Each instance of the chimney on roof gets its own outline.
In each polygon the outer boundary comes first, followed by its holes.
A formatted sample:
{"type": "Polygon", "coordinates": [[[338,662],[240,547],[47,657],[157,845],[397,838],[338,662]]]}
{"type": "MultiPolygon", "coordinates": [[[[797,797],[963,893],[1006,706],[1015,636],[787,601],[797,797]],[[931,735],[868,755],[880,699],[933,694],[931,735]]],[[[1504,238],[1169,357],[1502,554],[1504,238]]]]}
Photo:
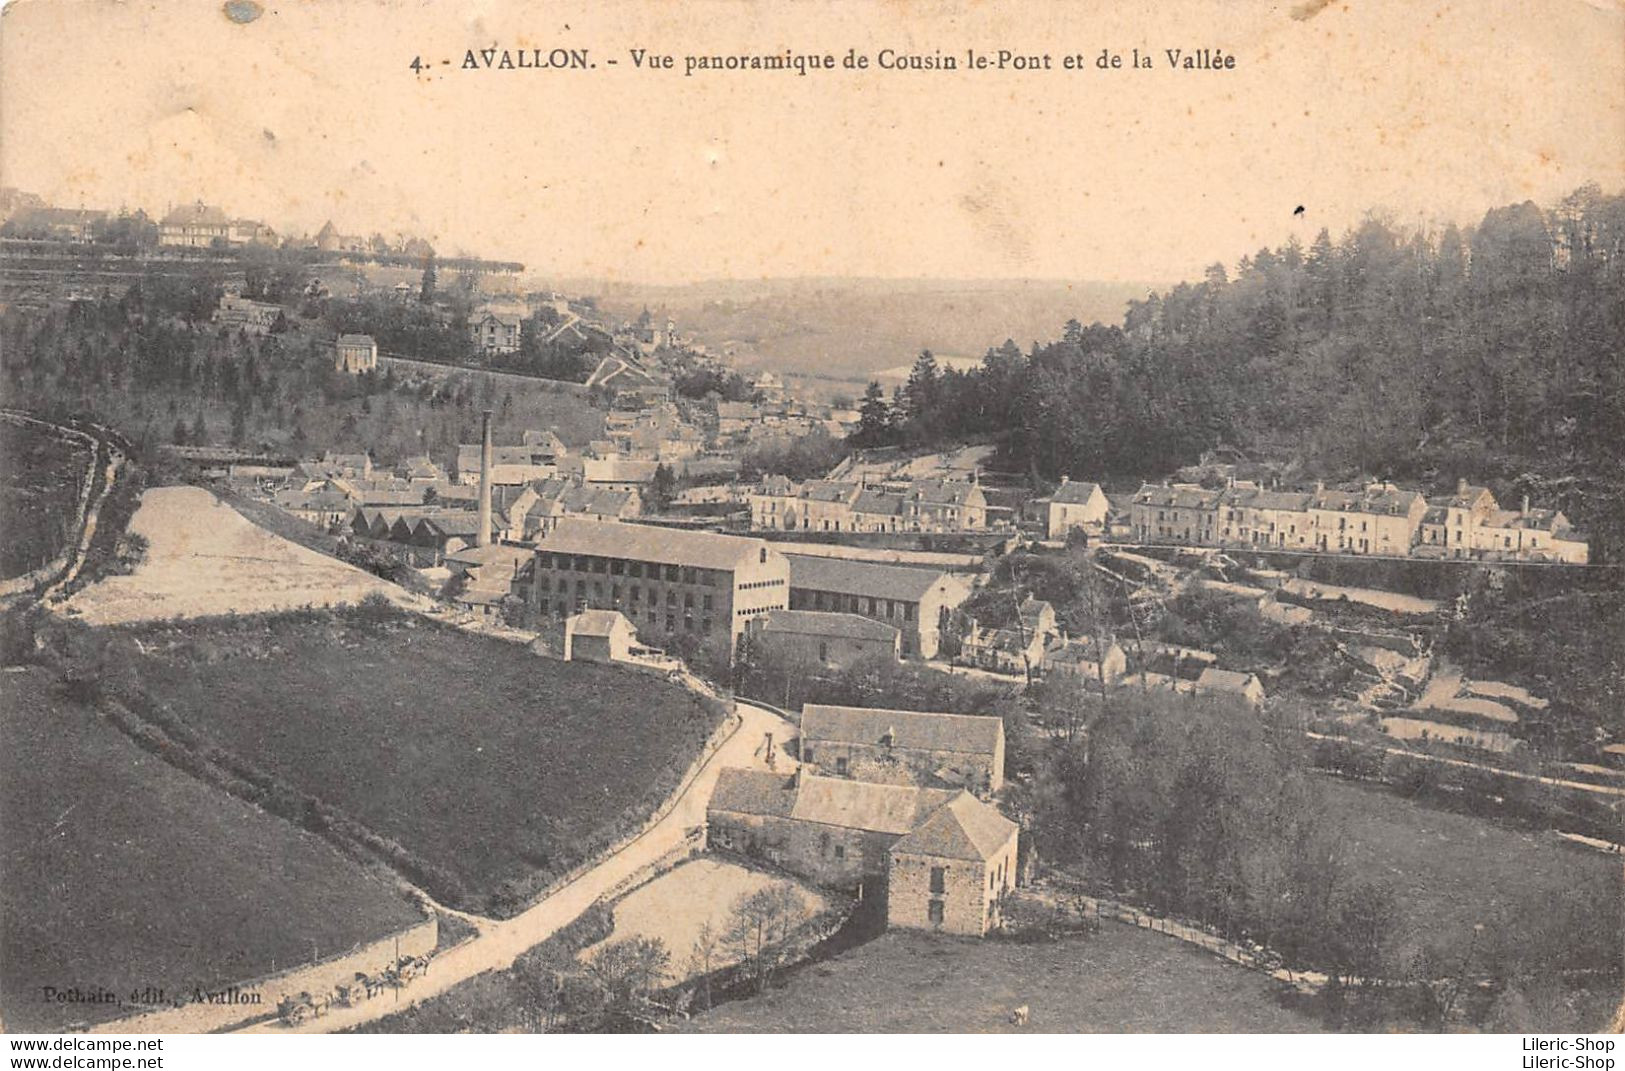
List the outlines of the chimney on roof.
{"type": "Polygon", "coordinates": [[[1521,512],[1527,515],[1530,511],[1531,502],[1529,497],[1526,493],[1522,498],[1522,505],[1521,512]]]}
{"type": "Polygon", "coordinates": [[[1060,484],[1064,486],[1069,482],[1069,475],[1063,474],[1060,478],[1060,484]]]}
{"type": "Polygon", "coordinates": [[[489,546],[491,540],[492,516],[491,472],[493,460],[493,450],[491,424],[492,410],[487,409],[482,412],[482,433],[478,511],[477,547],[489,546]]]}
{"type": "Polygon", "coordinates": [[[1457,485],[1457,495],[1464,498],[1467,494],[1468,486],[1468,481],[1464,478],[1459,478],[1457,485]]]}
{"type": "Polygon", "coordinates": [[[1323,494],[1325,490],[1325,485],[1324,480],[1316,479],[1314,486],[1315,495],[1323,494]]]}

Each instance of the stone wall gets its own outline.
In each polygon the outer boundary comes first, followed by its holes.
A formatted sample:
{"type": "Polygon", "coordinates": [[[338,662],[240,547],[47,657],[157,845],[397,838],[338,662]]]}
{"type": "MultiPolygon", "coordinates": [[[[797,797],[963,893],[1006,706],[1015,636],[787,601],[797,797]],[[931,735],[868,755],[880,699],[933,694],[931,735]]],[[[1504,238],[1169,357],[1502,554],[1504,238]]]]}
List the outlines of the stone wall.
{"type": "Polygon", "coordinates": [[[987,863],[902,853],[892,855],[888,894],[888,926],[981,936],[998,920],[998,901],[1015,885],[1017,836],[1012,835],[1006,845],[987,863]],[[944,892],[931,892],[932,869],[943,868],[944,892]],[[930,903],[935,900],[943,904],[943,922],[937,923],[930,919],[930,903]]]}
{"type": "Polygon", "coordinates": [[[816,883],[843,890],[855,889],[861,881],[873,889],[884,884],[890,846],[899,838],[895,836],[790,819],[712,811],[708,825],[708,847],[767,861],[816,883]]]}

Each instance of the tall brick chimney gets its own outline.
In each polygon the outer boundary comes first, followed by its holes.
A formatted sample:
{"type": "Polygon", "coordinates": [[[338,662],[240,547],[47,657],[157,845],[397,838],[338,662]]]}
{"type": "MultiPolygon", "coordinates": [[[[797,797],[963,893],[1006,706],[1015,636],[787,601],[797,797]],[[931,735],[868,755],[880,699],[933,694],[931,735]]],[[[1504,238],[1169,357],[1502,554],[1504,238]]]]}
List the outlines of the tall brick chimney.
{"type": "Polygon", "coordinates": [[[492,432],[491,427],[492,410],[487,409],[482,412],[482,435],[478,508],[477,546],[484,547],[490,545],[492,530],[492,511],[491,472],[493,460],[492,432]]]}

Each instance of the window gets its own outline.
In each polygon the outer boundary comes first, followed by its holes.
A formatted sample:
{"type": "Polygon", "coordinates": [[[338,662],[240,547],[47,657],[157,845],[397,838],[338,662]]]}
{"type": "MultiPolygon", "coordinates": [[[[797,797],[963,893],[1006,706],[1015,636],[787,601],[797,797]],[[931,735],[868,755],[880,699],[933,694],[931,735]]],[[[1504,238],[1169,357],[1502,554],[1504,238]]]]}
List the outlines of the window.
{"type": "Polygon", "coordinates": [[[848,759],[844,756],[836,758],[836,770],[837,774],[844,775],[848,773],[848,759]]]}
{"type": "Polygon", "coordinates": [[[831,838],[829,832],[824,832],[820,834],[820,844],[819,848],[821,856],[828,854],[831,846],[831,838]]]}
{"type": "Polygon", "coordinates": [[[829,654],[828,643],[825,641],[820,641],[819,646],[819,660],[826,663],[829,659],[829,654]]]}
{"type": "Polygon", "coordinates": [[[814,754],[813,749],[810,747],[804,747],[802,751],[802,759],[804,762],[811,763],[814,761],[814,754]]]}
{"type": "Polygon", "coordinates": [[[835,845],[834,850],[834,856],[836,860],[845,860],[845,845],[835,845]]]}
{"type": "Polygon", "coordinates": [[[945,881],[946,867],[932,867],[930,873],[930,891],[935,894],[941,894],[945,892],[945,881]]]}
{"type": "Polygon", "coordinates": [[[942,901],[938,900],[931,900],[928,905],[928,918],[931,923],[936,924],[941,924],[944,920],[944,905],[942,901]]]}

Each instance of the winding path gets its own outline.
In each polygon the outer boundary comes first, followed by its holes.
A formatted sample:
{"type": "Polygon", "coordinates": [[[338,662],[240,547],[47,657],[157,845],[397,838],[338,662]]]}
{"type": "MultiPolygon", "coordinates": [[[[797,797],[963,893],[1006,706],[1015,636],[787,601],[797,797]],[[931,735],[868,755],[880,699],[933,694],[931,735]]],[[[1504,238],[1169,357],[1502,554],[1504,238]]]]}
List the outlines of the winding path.
{"type": "Polygon", "coordinates": [[[740,727],[703,766],[666,815],[626,845],[521,914],[506,920],[470,919],[479,931],[477,936],[434,957],[428,972],[401,989],[349,1007],[337,1008],[292,1027],[274,1021],[254,1023],[242,1032],[327,1033],[353,1028],[422,1003],[483,972],[510,968],[520,955],[550,937],[625,880],[681,847],[694,827],[703,825],[707,806],[721,769],[736,766],[763,767],[764,740],[769,733],[780,743],[794,728],[772,710],[739,700],[740,727]]]}

